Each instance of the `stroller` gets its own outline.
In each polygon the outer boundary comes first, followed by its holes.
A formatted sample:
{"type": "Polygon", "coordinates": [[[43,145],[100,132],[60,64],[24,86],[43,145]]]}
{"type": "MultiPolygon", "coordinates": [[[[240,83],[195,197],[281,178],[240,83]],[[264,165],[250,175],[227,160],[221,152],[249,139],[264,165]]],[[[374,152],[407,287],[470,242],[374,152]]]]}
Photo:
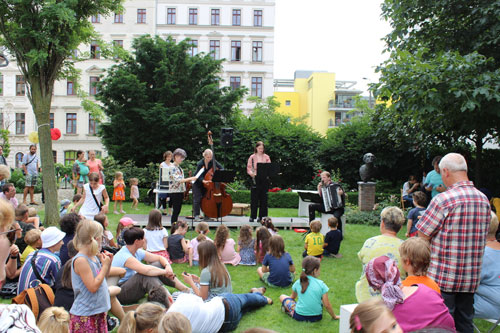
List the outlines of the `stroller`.
{"type": "Polygon", "coordinates": [[[157,183],[156,182],[152,182],[145,198],[144,199],[144,203],[149,206],[150,205],[155,203],[155,195],[156,195],[154,191],[157,187],[157,183]]]}

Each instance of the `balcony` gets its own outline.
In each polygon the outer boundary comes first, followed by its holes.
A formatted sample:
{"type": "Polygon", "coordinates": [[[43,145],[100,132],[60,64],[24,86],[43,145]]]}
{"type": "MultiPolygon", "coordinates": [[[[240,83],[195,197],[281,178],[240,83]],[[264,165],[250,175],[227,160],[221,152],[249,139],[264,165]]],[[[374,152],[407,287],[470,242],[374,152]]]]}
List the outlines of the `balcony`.
{"type": "Polygon", "coordinates": [[[328,104],[328,109],[329,111],[342,110],[349,110],[354,108],[354,101],[350,100],[350,101],[337,102],[337,104],[334,100],[330,100],[328,104]]]}

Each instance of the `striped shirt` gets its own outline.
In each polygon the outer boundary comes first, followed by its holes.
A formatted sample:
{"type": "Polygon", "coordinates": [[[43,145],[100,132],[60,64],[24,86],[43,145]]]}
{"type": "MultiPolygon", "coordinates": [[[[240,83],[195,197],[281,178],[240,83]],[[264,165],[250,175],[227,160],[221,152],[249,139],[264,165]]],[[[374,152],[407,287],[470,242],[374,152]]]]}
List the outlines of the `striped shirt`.
{"type": "Polygon", "coordinates": [[[61,267],[61,262],[59,257],[46,248],[42,248],[41,250],[33,252],[27,257],[20,274],[17,293],[19,294],[26,289],[37,286],[40,283],[32,269],[31,260],[34,254],[38,252],[35,262],[35,266],[36,266],[40,275],[46,283],[52,286],[54,285],[57,273],[61,267]]]}
{"type": "Polygon", "coordinates": [[[428,276],[437,282],[443,292],[453,292],[474,293],[479,284],[483,253],[487,234],[490,222],[490,206],[486,196],[476,189],[471,181],[462,181],[454,184],[446,191],[441,193],[434,197],[416,226],[418,230],[427,236],[431,237],[430,243],[431,249],[431,260],[428,272],[428,276]]]}

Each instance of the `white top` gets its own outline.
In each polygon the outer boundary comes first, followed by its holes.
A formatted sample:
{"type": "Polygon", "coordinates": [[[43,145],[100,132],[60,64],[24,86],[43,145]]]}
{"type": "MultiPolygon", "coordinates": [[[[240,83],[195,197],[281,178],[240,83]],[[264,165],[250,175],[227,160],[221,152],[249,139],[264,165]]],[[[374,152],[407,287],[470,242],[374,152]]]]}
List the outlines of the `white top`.
{"type": "MultiPolygon", "coordinates": [[[[96,203],[92,194],[90,191],[90,187],[89,183],[83,185],[85,193],[85,200],[79,212],[81,216],[82,215],[87,219],[93,220],[95,215],[99,214],[100,208],[96,203]]],[[[105,186],[101,184],[96,190],[92,190],[98,202],[102,203],[103,197],[102,193],[105,189],[105,186]]]]}
{"type": "Polygon", "coordinates": [[[110,242],[114,237],[111,231],[107,230],[104,230],[103,234],[110,242]]]}
{"type": "MultiPolygon", "coordinates": [[[[199,244],[199,243],[196,237],[190,241],[191,246],[193,250],[193,260],[195,261],[199,261],[199,254],[197,248],[199,244]]],[[[212,241],[209,237],[206,237],[206,240],[213,242],[212,241]]]]}
{"type": "Polygon", "coordinates": [[[224,323],[225,315],[225,309],[221,297],[215,297],[208,302],[204,303],[202,298],[192,294],[181,293],[175,302],[170,307],[167,312],[176,312],[181,313],[187,317],[191,324],[192,330],[193,333],[214,333],[218,332],[224,323]]]}
{"type": "Polygon", "coordinates": [[[168,233],[166,229],[164,228],[157,230],[149,230],[145,228],[144,230],[145,238],[147,242],[147,251],[149,252],[153,252],[162,251],[166,250],[163,241],[163,239],[168,237],[168,233]]]}

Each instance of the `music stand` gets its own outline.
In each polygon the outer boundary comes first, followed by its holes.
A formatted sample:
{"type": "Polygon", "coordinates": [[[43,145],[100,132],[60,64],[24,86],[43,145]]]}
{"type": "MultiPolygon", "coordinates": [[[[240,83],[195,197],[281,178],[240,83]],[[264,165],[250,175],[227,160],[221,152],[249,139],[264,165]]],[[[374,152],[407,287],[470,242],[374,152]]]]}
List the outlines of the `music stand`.
{"type": "Polygon", "coordinates": [[[256,181],[258,181],[262,182],[267,180],[271,177],[277,176],[280,170],[279,164],[275,163],[257,163],[257,170],[256,181]]]}
{"type": "MultiPolygon", "coordinates": [[[[230,183],[234,181],[236,174],[236,172],[232,170],[216,170],[212,178],[212,182],[217,182],[230,183]]],[[[220,211],[220,207],[218,207],[218,215],[217,219],[218,221],[220,217],[220,222],[222,225],[222,217],[220,211]]]]}
{"type": "Polygon", "coordinates": [[[301,191],[297,192],[302,201],[306,202],[317,203],[322,203],[322,199],[318,193],[304,192],[299,192],[301,191]]]}

